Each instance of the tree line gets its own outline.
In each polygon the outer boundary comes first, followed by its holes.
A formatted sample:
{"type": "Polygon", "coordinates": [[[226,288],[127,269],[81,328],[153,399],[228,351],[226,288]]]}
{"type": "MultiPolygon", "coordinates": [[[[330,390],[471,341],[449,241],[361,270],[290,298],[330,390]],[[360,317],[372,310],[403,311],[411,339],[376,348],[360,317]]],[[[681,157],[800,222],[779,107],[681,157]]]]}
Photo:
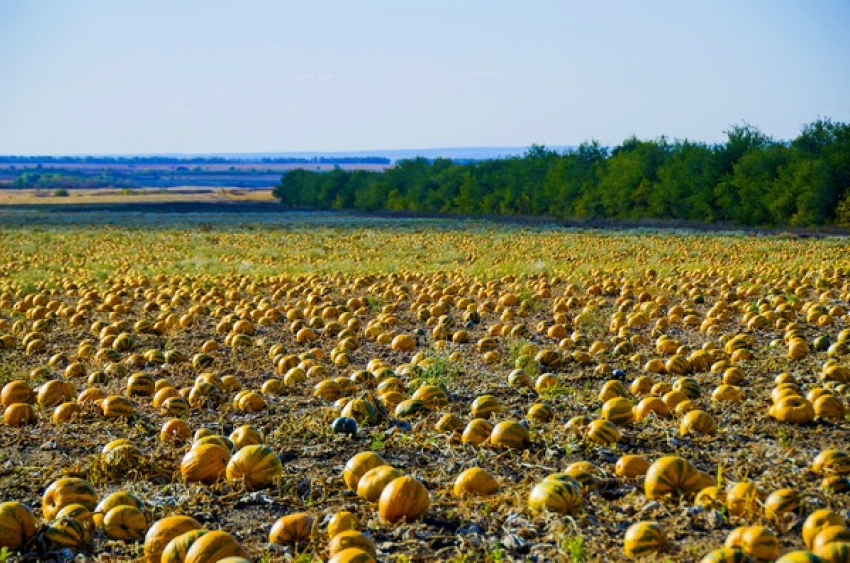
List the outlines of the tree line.
{"type": "Polygon", "coordinates": [[[850,226],[850,125],[825,118],[806,125],[792,141],[777,141],[750,124],[735,125],[725,132],[726,142],[716,144],[661,138],[643,141],[633,136],[612,149],[590,140],[573,150],[558,153],[533,144],[522,157],[460,163],[445,159],[407,159],[382,172],[334,170],[326,173],[298,170],[287,172],[273,192],[285,207],[294,208],[400,212],[418,214],[538,216],[558,219],[673,220],[753,226],[850,226]]]}

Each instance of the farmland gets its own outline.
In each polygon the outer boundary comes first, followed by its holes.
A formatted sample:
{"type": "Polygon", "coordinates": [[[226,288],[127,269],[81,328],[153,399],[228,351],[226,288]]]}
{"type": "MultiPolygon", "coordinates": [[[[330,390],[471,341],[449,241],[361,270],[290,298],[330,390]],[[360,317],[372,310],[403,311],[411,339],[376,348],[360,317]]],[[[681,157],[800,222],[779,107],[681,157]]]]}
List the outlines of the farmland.
{"type": "Polygon", "coordinates": [[[172,515],[188,515],[207,530],[224,530],[237,540],[251,562],[329,560],[328,521],[341,510],[351,512],[383,561],[623,561],[626,531],[637,522],[657,522],[662,530],[641,538],[664,561],[697,561],[733,536],[732,545],[752,548],[732,533],[740,526],[766,526],[755,537],[777,555],[805,548],[802,525],[815,510],[830,509],[846,527],[850,514],[850,417],[850,246],[847,239],[643,229],[602,231],[469,220],[393,219],[331,213],[165,213],[117,205],[107,213],[19,203],[0,212],[0,386],[18,383],[17,415],[0,424],[0,502],[16,501],[31,507],[36,532],[10,561],[45,561],[79,551],[89,562],[141,559],[148,525],[172,515]],[[138,528],[96,526],[80,512],[78,525],[57,518],[44,493],[60,478],[82,479],[92,490],[83,498],[100,518],[95,505],[116,491],[127,491],[144,519],[138,528]],[[424,486],[428,500],[397,499],[392,509],[414,511],[399,522],[364,493],[352,487],[345,465],[365,451],[424,486]],[[274,471],[224,469],[251,440],[267,445],[274,471]],[[304,512],[301,531],[268,541],[279,518],[304,512]],[[462,472],[477,466],[495,487],[455,485],[462,472]],[[219,450],[228,458],[186,463],[205,447],[219,450]],[[342,413],[356,421],[356,431],[334,423],[342,413]],[[59,523],[80,534],[58,533],[59,523]],[[558,498],[540,495],[555,488],[558,498]]]}

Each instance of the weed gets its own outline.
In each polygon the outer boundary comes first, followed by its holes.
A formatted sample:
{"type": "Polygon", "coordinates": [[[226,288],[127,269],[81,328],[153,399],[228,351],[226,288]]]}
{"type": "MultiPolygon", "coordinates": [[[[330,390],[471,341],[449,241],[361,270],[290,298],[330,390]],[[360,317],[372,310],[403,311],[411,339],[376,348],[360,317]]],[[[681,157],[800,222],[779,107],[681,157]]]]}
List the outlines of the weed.
{"type": "Polygon", "coordinates": [[[561,550],[568,554],[574,563],[582,563],[587,560],[587,554],[584,537],[581,535],[573,535],[564,538],[561,543],[561,550]]]}
{"type": "Polygon", "coordinates": [[[498,540],[494,545],[491,554],[490,560],[494,563],[500,563],[503,559],[504,553],[501,546],[498,540]]]}
{"type": "Polygon", "coordinates": [[[384,449],[386,445],[386,436],[381,433],[374,435],[373,439],[369,446],[370,450],[375,451],[380,451],[384,449]]]}
{"type": "Polygon", "coordinates": [[[8,547],[4,546],[0,551],[0,562],[5,562],[11,556],[11,552],[8,547]]]}

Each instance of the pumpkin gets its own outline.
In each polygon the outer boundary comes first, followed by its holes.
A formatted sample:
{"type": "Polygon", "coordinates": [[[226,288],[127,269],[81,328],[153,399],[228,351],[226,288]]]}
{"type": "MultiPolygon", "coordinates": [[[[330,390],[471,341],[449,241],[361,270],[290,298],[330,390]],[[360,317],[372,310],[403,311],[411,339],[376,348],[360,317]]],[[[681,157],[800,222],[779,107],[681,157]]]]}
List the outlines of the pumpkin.
{"type": "Polygon", "coordinates": [[[798,508],[800,500],[797,492],[789,488],[783,488],[775,491],[768,496],[764,503],[764,509],[765,515],[769,520],[780,521],[786,513],[794,511],[798,508]]]}
{"type": "Polygon", "coordinates": [[[128,398],[121,396],[108,396],[101,403],[101,409],[104,417],[108,419],[133,417],[136,413],[135,408],[132,402],[128,398]]]}
{"type": "Polygon", "coordinates": [[[828,543],[818,555],[827,563],[847,563],[850,559],[850,542],[840,541],[828,543]]]}
{"type": "Polygon", "coordinates": [[[127,541],[128,540],[139,540],[143,538],[148,526],[148,522],[144,513],[135,506],[123,505],[119,505],[109,510],[103,518],[102,527],[105,535],[111,539],[127,541]]]}
{"type": "Polygon", "coordinates": [[[329,559],[327,563],[374,563],[376,560],[369,553],[358,548],[348,548],[338,552],[329,559]]]}
{"type": "Polygon", "coordinates": [[[624,542],[624,553],[628,556],[637,558],[667,551],[669,546],[665,531],[657,522],[639,522],[630,526],[625,535],[624,542]]]}
{"type": "Polygon", "coordinates": [[[243,425],[233,431],[229,436],[229,438],[237,450],[239,450],[249,445],[259,445],[263,443],[263,437],[260,431],[252,426],[248,425],[243,425]]]}
{"type": "Polygon", "coordinates": [[[92,515],[92,520],[95,526],[99,528],[102,527],[106,514],[114,508],[120,506],[131,506],[141,510],[145,508],[143,501],[134,495],[124,491],[120,490],[112,493],[99,502],[95,508],[92,515]]]}
{"type": "Polygon", "coordinates": [[[163,552],[170,541],[176,537],[187,532],[201,529],[201,524],[192,517],[183,515],[173,515],[159,520],[150,527],[145,535],[144,542],[144,553],[146,563],[158,563],[163,552]]]}
{"type": "Polygon", "coordinates": [[[706,412],[701,410],[691,410],[683,417],[679,427],[679,432],[681,436],[690,435],[702,436],[707,435],[715,435],[717,431],[715,422],[712,416],[706,412]]]}
{"type": "Polygon", "coordinates": [[[829,449],[820,452],[813,462],[812,467],[812,471],[820,475],[827,475],[831,474],[842,475],[850,474],[850,455],[842,451],[829,449]]]}
{"type": "Polygon", "coordinates": [[[775,561],[775,563],[825,563],[825,560],[809,551],[801,550],[788,552],[775,561]]]}
{"type": "Polygon", "coordinates": [[[652,499],[662,498],[669,495],[676,496],[681,496],[697,492],[703,480],[703,474],[696,469],[691,463],[682,458],[674,456],[665,456],[654,462],[647,471],[644,487],[647,498],[652,499]]]}
{"type": "Polygon", "coordinates": [[[409,399],[405,400],[402,400],[396,407],[394,411],[395,416],[403,419],[416,417],[427,413],[428,411],[427,407],[424,401],[417,399],[409,399]]]}
{"type": "Polygon", "coordinates": [[[658,417],[665,417],[669,416],[670,412],[669,408],[665,402],[658,396],[646,396],[633,408],[634,417],[636,420],[641,421],[653,414],[658,417]]]}
{"type": "Polygon", "coordinates": [[[547,511],[562,514],[575,514],[581,509],[582,501],[580,486],[573,478],[570,482],[562,478],[556,479],[546,479],[536,484],[529,494],[528,505],[532,512],[540,512],[547,511]]]}
{"type": "Polygon", "coordinates": [[[618,426],[625,426],[631,424],[634,420],[634,415],[630,401],[623,397],[618,396],[610,399],[603,404],[601,411],[601,417],[606,420],[618,426]]]}
{"type": "Polygon", "coordinates": [[[311,537],[313,532],[314,520],[309,514],[302,512],[287,515],[278,519],[272,527],[269,534],[269,542],[283,545],[296,544],[308,541],[311,537]]]}
{"type": "Polygon", "coordinates": [[[391,481],[383,490],[378,501],[379,514],[384,521],[391,524],[401,521],[411,522],[426,514],[430,506],[430,496],[424,485],[415,478],[408,476],[401,476],[391,481]]]}
{"type": "Polygon", "coordinates": [[[74,400],[77,394],[75,387],[69,382],[61,380],[51,380],[38,387],[37,400],[38,405],[44,409],[51,408],[59,405],[64,402],[74,400]]]}
{"type": "Polygon", "coordinates": [[[840,542],[850,543],[850,529],[842,525],[822,527],[815,536],[812,543],[812,551],[817,555],[824,557],[829,543],[840,542]]]}
{"type": "Polygon", "coordinates": [[[4,414],[4,423],[8,426],[13,427],[17,427],[35,423],[38,418],[35,410],[32,405],[25,403],[14,403],[5,408],[4,414]]]}
{"type": "Polygon", "coordinates": [[[763,560],[774,561],[779,555],[779,540],[774,532],[763,526],[750,526],[744,532],[741,537],[741,544],[744,551],[749,555],[758,560],[763,560]]]}
{"type": "Polygon", "coordinates": [[[161,563],[183,563],[190,548],[199,538],[210,532],[202,528],[188,531],[175,536],[168,542],[162,552],[160,559],[161,563]]]}
{"type": "MultiPolygon", "coordinates": [[[[357,398],[347,402],[341,413],[341,417],[349,417],[353,419],[359,424],[368,426],[376,423],[378,418],[377,410],[374,404],[370,401],[357,398]]],[[[416,396],[414,399],[418,399],[416,396]]]]}
{"type": "Polygon", "coordinates": [[[545,404],[537,403],[531,406],[527,412],[526,417],[530,422],[544,424],[550,422],[554,417],[554,411],[545,404]]]}
{"type": "Polygon", "coordinates": [[[584,436],[588,441],[602,445],[607,445],[618,442],[621,438],[621,434],[615,425],[606,420],[593,420],[587,427],[584,436]]]}
{"type": "Polygon", "coordinates": [[[355,530],[347,530],[335,535],[334,535],[329,544],[328,551],[331,557],[332,557],[344,550],[355,548],[363,551],[369,554],[373,559],[377,560],[377,550],[375,545],[372,540],[362,533],[355,530]]]}
{"type": "Polygon", "coordinates": [[[248,553],[236,539],[230,534],[224,531],[218,530],[204,534],[195,540],[191,545],[185,556],[184,563],[199,563],[216,562],[226,557],[234,556],[248,558],[248,553]]]}
{"type": "Polygon", "coordinates": [[[468,423],[462,434],[462,443],[465,444],[470,443],[474,445],[480,445],[489,439],[492,433],[493,427],[488,421],[482,418],[475,418],[468,423]]]}
{"type": "Polygon", "coordinates": [[[645,475],[650,467],[650,463],[642,456],[633,454],[629,454],[621,457],[617,462],[615,466],[615,474],[620,477],[630,478],[634,478],[645,475]]]}
{"type": "Polygon", "coordinates": [[[11,550],[18,551],[23,549],[35,535],[35,518],[30,508],[22,503],[14,501],[0,503],[0,548],[8,548],[11,550]]]}
{"type": "Polygon", "coordinates": [[[427,384],[418,388],[411,398],[424,401],[428,409],[433,410],[440,407],[446,406],[448,403],[448,396],[444,389],[439,386],[427,384]]]}
{"type": "Polygon", "coordinates": [[[163,443],[174,442],[184,442],[191,437],[191,430],[188,423],[180,419],[172,418],[167,421],[162,425],[160,433],[160,439],[163,443]]]}
{"type": "Polygon", "coordinates": [[[435,429],[441,433],[450,433],[461,430],[464,426],[464,423],[456,416],[450,413],[444,413],[436,424],[435,429]]]}
{"type": "Polygon", "coordinates": [[[501,410],[501,406],[496,398],[492,395],[483,395],[476,398],[471,405],[471,413],[474,418],[481,418],[485,419],[498,412],[501,410]]]}
{"type": "Polygon", "coordinates": [[[803,541],[807,548],[811,549],[816,536],[821,529],[832,526],[844,526],[845,522],[841,516],[835,512],[829,509],[821,509],[814,512],[808,516],[803,525],[802,532],[803,541]]]}
{"type": "Polygon", "coordinates": [[[249,445],[241,449],[232,456],[226,466],[226,479],[232,487],[240,481],[247,491],[251,491],[270,486],[276,478],[282,475],[283,467],[278,455],[269,447],[265,445],[249,445]]]}
{"type": "Polygon", "coordinates": [[[820,486],[821,491],[826,494],[841,494],[850,491],[850,478],[838,475],[829,475],[822,480],[820,486]]]}
{"type": "Polygon", "coordinates": [[[380,497],[384,488],[393,480],[402,476],[402,471],[389,465],[381,465],[366,472],[358,482],[357,491],[358,496],[371,502],[377,501],[380,497]]]}
{"type": "Polygon", "coordinates": [[[332,539],[333,537],[342,532],[349,530],[356,530],[359,526],[359,522],[355,514],[349,511],[339,511],[333,515],[327,526],[327,531],[328,537],[332,539]]]}
{"type": "Polygon", "coordinates": [[[519,423],[510,421],[503,421],[496,424],[493,428],[490,435],[490,444],[493,446],[517,450],[529,449],[531,441],[529,433],[525,426],[519,423]]]}
{"type": "Polygon", "coordinates": [[[57,425],[62,424],[71,420],[82,412],[82,405],[77,402],[65,402],[55,408],[52,417],[52,422],[57,425]]]}
{"type": "Polygon", "coordinates": [[[45,543],[56,548],[66,547],[74,549],[80,549],[86,546],[89,542],[90,538],[88,532],[82,524],[75,519],[71,518],[61,518],[52,521],[47,524],[42,534],[45,543]]]}
{"type": "Polygon", "coordinates": [[[346,485],[349,490],[356,491],[360,480],[365,473],[374,468],[386,464],[382,457],[375,453],[370,451],[366,451],[357,454],[348,460],[343,471],[343,478],[346,485]]]}
{"type": "Polygon", "coordinates": [[[571,464],[566,468],[565,473],[576,480],[583,489],[591,489],[596,488],[599,482],[604,476],[602,469],[587,461],[578,461],[571,464]]]}
{"type": "Polygon", "coordinates": [[[757,514],[759,511],[759,492],[757,486],[752,482],[747,481],[734,484],[727,492],[726,499],[726,505],[729,512],[732,516],[740,517],[757,514]]]}
{"type": "Polygon", "coordinates": [[[5,385],[0,393],[0,403],[4,408],[9,406],[14,403],[24,403],[31,404],[35,403],[36,399],[35,393],[25,382],[18,380],[13,380],[5,385]]]}
{"type": "Polygon", "coordinates": [[[208,443],[192,447],[183,457],[181,461],[181,473],[185,482],[199,482],[210,485],[225,475],[227,466],[230,459],[230,453],[224,448],[217,444],[208,443]]]}
{"type": "Polygon", "coordinates": [[[64,506],[56,515],[56,519],[65,518],[71,518],[77,520],[85,529],[89,530],[94,526],[93,521],[93,512],[86,507],[80,504],[75,503],[64,506]]]}
{"type": "Polygon", "coordinates": [[[803,397],[791,395],[783,398],[769,409],[769,414],[780,421],[795,424],[805,424],[810,422],[814,419],[815,413],[813,405],[803,397]]]}
{"type": "Polygon", "coordinates": [[[473,467],[462,472],[456,479],[454,483],[453,490],[454,496],[459,497],[468,495],[481,496],[486,496],[491,494],[499,488],[499,485],[495,478],[487,471],[478,467],[473,467]]]}
{"type": "Polygon", "coordinates": [[[732,548],[721,548],[713,551],[704,556],[698,563],[755,563],[754,559],[748,555],[743,550],[732,548]]]}
{"type": "Polygon", "coordinates": [[[725,507],[726,497],[725,492],[718,487],[713,485],[702,488],[697,494],[694,500],[694,506],[699,506],[705,509],[711,509],[720,510],[724,505],[725,507]]]}
{"type": "Polygon", "coordinates": [[[70,477],[55,480],[45,491],[42,501],[42,513],[45,519],[52,520],[61,508],[70,504],[81,504],[93,511],[97,503],[97,494],[90,483],[82,479],[70,477]]]}

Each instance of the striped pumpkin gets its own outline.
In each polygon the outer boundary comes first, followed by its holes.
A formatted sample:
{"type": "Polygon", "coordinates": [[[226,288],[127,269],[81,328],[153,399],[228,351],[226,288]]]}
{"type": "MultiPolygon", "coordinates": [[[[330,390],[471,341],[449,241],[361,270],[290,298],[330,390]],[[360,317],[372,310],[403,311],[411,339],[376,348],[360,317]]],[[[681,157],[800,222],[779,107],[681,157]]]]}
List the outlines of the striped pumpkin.
{"type": "Polygon", "coordinates": [[[99,502],[95,508],[92,515],[92,520],[95,526],[100,528],[103,524],[106,514],[114,508],[120,506],[129,506],[134,507],[140,510],[144,510],[145,506],[143,501],[136,496],[125,491],[120,490],[112,493],[99,502]]]}
{"type": "Polygon", "coordinates": [[[638,522],[629,527],[625,535],[624,542],[624,553],[628,556],[637,558],[667,551],[669,546],[665,531],[658,522],[638,522]]]}
{"type": "Polygon", "coordinates": [[[464,426],[463,422],[456,416],[450,413],[444,413],[435,426],[436,430],[441,433],[451,433],[455,431],[460,431],[464,426]]]}
{"type": "Polygon", "coordinates": [[[205,529],[194,529],[175,536],[168,542],[162,552],[160,559],[160,563],[184,563],[188,551],[197,540],[210,532],[205,529]]]}
{"type": "Polygon", "coordinates": [[[825,563],[825,560],[809,551],[801,550],[797,550],[785,554],[775,561],[775,563],[825,563]]]}
{"type": "Polygon", "coordinates": [[[119,505],[109,510],[104,517],[101,527],[106,537],[116,540],[129,541],[141,540],[144,536],[148,527],[148,521],[146,515],[138,508],[134,506],[124,505],[119,505]]]}
{"type": "Polygon", "coordinates": [[[33,514],[29,507],[17,501],[11,501],[0,504],[0,548],[5,547],[15,551],[23,549],[33,537],[35,534],[35,519],[33,514]]]}
{"type": "Polygon", "coordinates": [[[336,553],[328,561],[328,563],[373,563],[377,560],[364,550],[354,547],[342,550],[336,553]]]}
{"type": "Polygon", "coordinates": [[[684,459],[676,456],[665,456],[654,462],[650,467],[647,473],[644,486],[647,498],[654,499],[670,496],[682,496],[697,492],[700,485],[703,480],[703,474],[696,469],[691,463],[684,459]]]}
{"type": "Polygon", "coordinates": [[[378,508],[381,519],[390,524],[394,524],[399,521],[412,522],[426,514],[430,506],[430,496],[424,485],[418,480],[409,476],[401,476],[392,481],[384,487],[378,500],[378,508]]]}
{"type": "MultiPolygon", "coordinates": [[[[358,424],[368,426],[377,423],[377,409],[373,403],[364,399],[356,398],[347,402],[341,412],[341,416],[353,418],[358,424]]],[[[415,396],[414,399],[423,400],[415,396]]],[[[429,405],[425,402],[426,407],[429,405]]]]}
{"type": "Polygon", "coordinates": [[[721,548],[713,551],[705,555],[698,563],[755,563],[754,559],[743,551],[739,549],[729,548],[721,548]]]}
{"type": "Polygon", "coordinates": [[[348,489],[353,491],[357,490],[359,481],[365,473],[372,469],[381,465],[387,465],[382,457],[375,453],[370,451],[366,451],[357,454],[348,460],[343,471],[343,479],[348,489]]]}
{"type": "Polygon", "coordinates": [[[74,549],[80,549],[86,546],[90,540],[88,532],[82,524],[75,519],[71,518],[60,518],[54,520],[47,524],[42,534],[45,543],[50,546],[56,548],[68,547],[74,549]]]}
{"type": "Polygon", "coordinates": [[[136,412],[133,404],[128,398],[121,396],[108,396],[101,403],[101,409],[104,417],[108,419],[121,418],[126,418],[135,416],[136,412]]]}
{"type": "Polygon", "coordinates": [[[687,435],[696,436],[716,435],[717,431],[715,422],[713,417],[705,411],[699,410],[691,410],[685,414],[680,423],[679,430],[680,435],[685,436],[687,435]]]}
{"type": "Polygon", "coordinates": [[[686,358],[679,354],[674,354],[665,364],[665,369],[668,374],[683,375],[692,372],[692,367],[690,363],[686,358]]]}
{"type": "Polygon", "coordinates": [[[4,409],[4,423],[10,427],[18,427],[36,423],[38,418],[35,410],[33,406],[27,403],[13,403],[4,409]]]}
{"type": "Polygon", "coordinates": [[[821,480],[820,489],[823,493],[832,495],[833,494],[841,494],[850,491],[850,478],[840,475],[830,475],[821,480]]]}
{"type": "Polygon", "coordinates": [[[462,434],[462,443],[466,444],[470,443],[474,445],[480,445],[489,439],[493,430],[493,426],[486,420],[482,418],[475,418],[468,423],[462,434]]]}
{"type": "Polygon", "coordinates": [[[448,405],[448,396],[444,389],[439,386],[427,384],[418,388],[411,398],[424,401],[427,407],[431,410],[448,405]]]}
{"type": "Polygon", "coordinates": [[[353,530],[347,530],[333,536],[328,547],[329,556],[333,557],[344,550],[355,548],[363,551],[369,554],[372,559],[377,559],[377,550],[373,541],[361,532],[353,530]]]}
{"type": "Polygon", "coordinates": [[[779,540],[775,533],[763,526],[749,526],[741,537],[743,550],[749,555],[758,560],[774,561],[779,555],[779,540]]]}
{"type": "Polygon", "coordinates": [[[819,530],[814,539],[812,545],[812,551],[817,555],[823,557],[826,552],[828,544],[839,542],[850,543],[850,529],[843,525],[826,526],[819,530]]]}
{"type": "Polygon", "coordinates": [[[359,522],[356,515],[349,511],[339,511],[334,514],[327,526],[327,534],[330,539],[333,539],[339,533],[349,530],[357,530],[359,527],[359,522]]]}
{"type": "Polygon", "coordinates": [[[189,549],[183,563],[201,563],[216,562],[226,557],[234,556],[247,558],[248,554],[244,547],[239,543],[237,539],[227,532],[220,530],[215,530],[203,535],[194,542],[189,549]]]}
{"type": "Polygon", "coordinates": [[[269,542],[282,545],[289,545],[309,541],[313,533],[313,529],[315,522],[314,518],[308,514],[303,512],[299,512],[284,516],[278,519],[272,527],[269,534],[269,542]]]}
{"type": "Polygon", "coordinates": [[[486,419],[501,410],[501,406],[496,398],[492,395],[483,395],[476,398],[471,405],[471,413],[474,418],[482,418],[486,419]]]}
{"type": "Polygon", "coordinates": [[[802,538],[807,548],[811,549],[816,536],[821,529],[831,526],[841,525],[845,525],[844,519],[837,513],[829,509],[820,509],[810,514],[804,522],[802,530],[802,538]]]}
{"type": "Polygon", "coordinates": [[[602,445],[607,445],[618,442],[621,436],[617,426],[606,420],[593,420],[587,427],[585,433],[585,438],[591,442],[602,445]]]}
{"type": "Polygon", "coordinates": [[[428,410],[425,402],[419,399],[408,399],[400,401],[394,411],[395,416],[402,419],[420,416],[426,414],[428,410]]]}
{"type": "Polygon", "coordinates": [[[145,563],[159,563],[161,555],[165,548],[171,540],[180,535],[190,531],[201,529],[201,524],[192,517],[183,515],[173,515],[159,520],[150,527],[145,535],[144,544],[145,563]]]}
{"type": "Polygon", "coordinates": [[[245,447],[251,445],[259,445],[263,444],[263,437],[261,431],[250,425],[243,425],[236,429],[229,435],[229,439],[237,450],[240,450],[245,447]]]}
{"type": "Polygon", "coordinates": [[[628,399],[619,396],[610,399],[603,404],[601,411],[601,417],[606,420],[618,426],[626,426],[631,424],[634,420],[634,415],[631,403],[628,399]]]}
{"type": "Polygon", "coordinates": [[[271,448],[265,445],[249,445],[241,449],[231,457],[226,467],[226,478],[231,487],[240,480],[247,491],[252,491],[270,486],[274,479],[283,474],[283,468],[279,457],[271,448]]]}
{"type": "Polygon", "coordinates": [[[212,484],[225,475],[227,465],[230,459],[230,453],[218,444],[204,444],[199,446],[193,446],[183,457],[181,461],[181,473],[185,482],[200,482],[206,484],[212,484]]]}
{"type": "Polygon", "coordinates": [[[56,515],[56,519],[67,518],[71,518],[77,520],[84,528],[89,529],[93,527],[93,512],[86,507],[80,504],[74,503],[63,507],[56,515]]]}
{"type": "Polygon", "coordinates": [[[670,413],[669,407],[666,404],[659,396],[649,396],[642,399],[633,409],[635,419],[641,421],[653,414],[658,417],[668,417],[670,413]]]}
{"type": "Polygon", "coordinates": [[[850,474],[850,455],[842,451],[830,449],[820,452],[813,462],[812,467],[812,471],[819,475],[835,474],[840,475],[850,474]]]}
{"type": "Polygon", "coordinates": [[[582,499],[579,484],[573,479],[567,481],[562,478],[552,479],[547,478],[535,485],[529,494],[528,505],[531,510],[537,513],[545,511],[563,514],[575,514],[582,508],[582,499]]]}
{"type": "Polygon", "coordinates": [[[503,421],[496,424],[493,428],[490,435],[490,444],[496,447],[500,447],[517,450],[524,450],[529,448],[531,441],[529,433],[525,426],[519,423],[511,421],[503,421]]]}
{"type": "Polygon", "coordinates": [[[827,563],[850,563],[850,542],[840,541],[828,543],[818,555],[827,563]]]}
{"type": "Polygon", "coordinates": [[[701,389],[699,383],[694,379],[690,377],[680,377],[673,385],[672,389],[675,391],[679,391],[685,394],[690,399],[696,399],[700,397],[701,393],[701,389]]]}
{"type": "Polygon", "coordinates": [[[83,479],[69,477],[56,480],[45,490],[42,501],[42,513],[45,519],[52,520],[61,508],[70,504],[81,504],[92,510],[96,508],[98,496],[92,485],[83,479]]]}
{"type": "Polygon", "coordinates": [[[755,483],[749,481],[745,481],[734,484],[727,492],[726,499],[726,505],[730,515],[738,517],[757,514],[760,506],[759,491],[755,483]]]}
{"type": "Polygon", "coordinates": [[[597,466],[587,461],[579,461],[571,464],[566,468],[565,473],[576,480],[583,489],[594,489],[598,486],[599,482],[604,476],[603,470],[597,466]]]}
{"type": "Polygon", "coordinates": [[[764,511],[765,515],[769,520],[780,521],[786,513],[794,511],[798,508],[800,501],[799,495],[793,489],[787,488],[783,488],[775,491],[768,496],[764,503],[764,511]]]}

